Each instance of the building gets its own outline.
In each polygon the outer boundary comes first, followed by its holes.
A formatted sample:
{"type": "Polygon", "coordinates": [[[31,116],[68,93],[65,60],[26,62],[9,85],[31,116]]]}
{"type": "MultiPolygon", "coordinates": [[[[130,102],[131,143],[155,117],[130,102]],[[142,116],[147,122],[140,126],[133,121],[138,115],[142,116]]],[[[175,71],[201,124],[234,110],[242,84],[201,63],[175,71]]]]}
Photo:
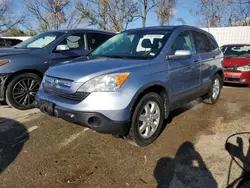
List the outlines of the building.
{"type": "Polygon", "coordinates": [[[208,28],[201,28],[204,30],[210,33],[215,37],[217,41],[220,46],[227,44],[250,44],[250,26],[239,26],[235,27],[226,27],[208,28]]]}

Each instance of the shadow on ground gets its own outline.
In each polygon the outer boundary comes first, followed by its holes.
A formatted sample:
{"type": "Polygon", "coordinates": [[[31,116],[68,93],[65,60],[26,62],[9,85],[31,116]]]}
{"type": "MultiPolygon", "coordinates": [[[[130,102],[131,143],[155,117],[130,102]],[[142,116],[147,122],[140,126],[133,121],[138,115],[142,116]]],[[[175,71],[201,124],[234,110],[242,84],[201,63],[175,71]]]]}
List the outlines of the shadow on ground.
{"type": "Polygon", "coordinates": [[[237,133],[231,137],[228,137],[233,139],[231,139],[232,141],[235,136],[236,144],[230,143],[227,141],[225,145],[225,148],[228,152],[232,158],[231,162],[229,166],[228,175],[228,181],[227,179],[228,188],[235,188],[233,187],[245,188],[243,187],[249,188],[250,186],[250,137],[249,139],[250,133],[237,133]],[[231,176],[232,166],[233,162],[237,164],[239,168],[240,168],[242,169],[242,173],[240,177],[235,180],[231,181],[231,176]],[[244,148],[248,148],[246,152],[244,152],[244,148]],[[243,136],[245,136],[245,139],[243,139],[243,136]],[[244,144],[248,145],[244,147],[244,144]]]}
{"type": "Polygon", "coordinates": [[[0,117],[0,174],[13,162],[22,149],[23,146],[25,142],[29,139],[29,135],[26,128],[21,124],[18,122],[14,120],[9,119],[0,117]]]}
{"type": "Polygon", "coordinates": [[[181,145],[176,154],[175,158],[165,157],[167,158],[162,158],[158,161],[154,171],[154,176],[157,182],[157,188],[175,188],[179,187],[186,188],[217,188],[218,186],[216,181],[206,166],[201,156],[195,149],[192,143],[186,142],[181,145]]]}

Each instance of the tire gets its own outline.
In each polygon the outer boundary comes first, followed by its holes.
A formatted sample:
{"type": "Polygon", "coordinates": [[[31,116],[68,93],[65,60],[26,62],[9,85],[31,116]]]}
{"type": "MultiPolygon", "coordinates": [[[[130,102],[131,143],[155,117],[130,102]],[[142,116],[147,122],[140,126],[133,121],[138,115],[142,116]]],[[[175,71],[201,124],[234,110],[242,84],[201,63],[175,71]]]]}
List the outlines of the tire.
{"type": "Polygon", "coordinates": [[[213,79],[212,83],[209,89],[209,93],[204,97],[203,102],[207,104],[215,104],[218,100],[219,99],[223,82],[221,76],[218,74],[216,74],[213,79]],[[217,89],[218,94],[214,94],[213,90],[215,89],[215,90],[217,89]],[[215,86],[216,83],[220,84],[218,85],[220,86],[215,86]]]}
{"type": "Polygon", "coordinates": [[[37,75],[32,73],[23,73],[25,74],[20,74],[15,76],[10,82],[7,87],[6,92],[6,101],[8,105],[17,109],[21,110],[25,110],[29,109],[34,108],[34,102],[36,93],[38,90],[41,82],[41,78],[37,75]]]}
{"type": "MultiPolygon", "coordinates": [[[[146,146],[152,143],[156,140],[160,133],[163,125],[164,117],[164,101],[161,96],[156,93],[151,93],[145,94],[136,106],[132,116],[132,124],[128,134],[125,138],[128,142],[134,145],[139,146],[141,147],[146,146]],[[145,111],[147,105],[149,111],[151,108],[154,113],[151,114],[151,121],[141,121],[140,118],[141,114],[143,117],[145,115],[143,113],[147,114],[146,109],[145,111]],[[143,134],[142,136],[143,132],[141,134],[139,130],[140,126],[143,130],[142,126],[145,122],[151,123],[151,125],[147,124],[147,125],[143,127],[147,127],[145,128],[144,137],[143,134]],[[157,119],[153,120],[153,114],[158,118],[157,111],[159,115],[158,121],[157,119]],[[151,134],[153,134],[148,136],[150,137],[145,137],[147,131],[148,134],[151,129],[151,134]],[[153,103],[155,107],[155,111],[153,109],[153,103]],[[154,126],[154,129],[150,126],[154,126]],[[154,124],[156,123],[157,125],[154,124]]],[[[146,120],[145,116],[144,119],[145,120],[146,120]]]]}

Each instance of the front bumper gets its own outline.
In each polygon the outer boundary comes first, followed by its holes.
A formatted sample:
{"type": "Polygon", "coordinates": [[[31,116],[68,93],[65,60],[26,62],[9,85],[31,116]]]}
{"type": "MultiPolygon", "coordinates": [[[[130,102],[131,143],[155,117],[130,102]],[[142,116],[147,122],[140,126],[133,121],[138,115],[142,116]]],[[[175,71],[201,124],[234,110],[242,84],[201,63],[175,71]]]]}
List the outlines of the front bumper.
{"type": "Polygon", "coordinates": [[[74,111],[67,109],[62,108],[57,106],[52,103],[45,102],[41,100],[36,100],[35,105],[38,108],[44,113],[48,114],[48,115],[63,119],[69,122],[77,124],[83,126],[88,127],[98,132],[103,133],[104,133],[123,136],[127,134],[129,130],[130,122],[128,121],[114,121],[110,119],[102,114],[95,112],[84,112],[74,111]]]}
{"type": "Polygon", "coordinates": [[[248,72],[224,72],[224,82],[229,83],[245,84],[250,84],[250,71],[248,72]]]}

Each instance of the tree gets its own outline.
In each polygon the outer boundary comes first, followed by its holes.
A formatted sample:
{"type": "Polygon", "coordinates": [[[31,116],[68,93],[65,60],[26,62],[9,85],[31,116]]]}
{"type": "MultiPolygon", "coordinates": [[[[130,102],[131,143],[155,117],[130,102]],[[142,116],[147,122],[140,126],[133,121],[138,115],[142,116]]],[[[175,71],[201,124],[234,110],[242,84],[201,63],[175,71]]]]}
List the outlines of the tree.
{"type": "Polygon", "coordinates": [[[21,15],[14,14],[15,10],[15,6],[11,0],[0,0],[0,34],[1,34],[7,31],[11,28],[16,26],[21,23],[24,19],[24,17],[25,16],[21,15]]]}
{"type": "Polygon", "coordinates": [[[230,0],[231,8],[231,12],[229,20],[229,25],[234,26],[249,26],[250,24],[250,0],[248,2],[245,0],[230,0]]]}
{"type": "Polygon", "coordinates": [[[138,7],[139,5],[139,13],[138,18],[139,16],[142,20],[142,26],[145,27],[146,25],[147,16],[150,11],[156,6],[156,1],[154,0],[139,0],[138,3],[139,1],[138,7]]]}
{"type": "Polygon", "coordinates": [[[250,9],[250,0],[195,0],[198,5],[197,9],[191,9],[191,12],[195,14],[200,18],[198,21],[199,25],[210,27],[230,26],[237,25],[249,25],[250,9]]]}
{"type": "Polygon", "coordinates": [[[222,26],[224,20],[222,19],[225,19],[225,15],[228,9],[228,6],[229,4],[227,0],[196,0],[196,2],[198,5],[198,6],[196,10],[191,9],[191,12],[195,14],[200,18],[198,21],[199,24],[202,25],[209,27],[217,27],[222,26]]]}
{"type": "Polygon", "coordinates": [[[25,32],[22,30],[16,28],[13,28],[9,29],[5,34],[4,32],[4,36],[9,37],[11,37],[16,36],[14,37],[21,36],[27,36],[25,32]]]}
{"type": "Polygon", "coordinates": [[[74,10],[70,0],[23,0],[25,8],[26,8],[31,17],[35,18],[36,22],[37,24],[38,22],[38,30],[42,32],[52,30],[56,30],[66,28],[73,28],[78,26],[81,22],[81,20],[76,10],[74,10]]]}
{"type": "Polygon", "coordinates": [[[77,0],[76,3],[76,8],[81,14],[81,18],[88,22],[88,25],[92,26],[96,26],[104,30],[108,30],[118,32],[125,30],[128,27],[129,23],[133,22],[134,19],[137,13],[137,5],[135,1],[133,0],[89,0],[87,4],[86,2],[85,5],[82,0],[77,0]]]}
{"type": "Polygon", "coordinates": [[[170,20],[174,17],[175,12],[176,0],[156,0],[156,10],[157,18],[161,25],[169,24],[170,20]]]}

